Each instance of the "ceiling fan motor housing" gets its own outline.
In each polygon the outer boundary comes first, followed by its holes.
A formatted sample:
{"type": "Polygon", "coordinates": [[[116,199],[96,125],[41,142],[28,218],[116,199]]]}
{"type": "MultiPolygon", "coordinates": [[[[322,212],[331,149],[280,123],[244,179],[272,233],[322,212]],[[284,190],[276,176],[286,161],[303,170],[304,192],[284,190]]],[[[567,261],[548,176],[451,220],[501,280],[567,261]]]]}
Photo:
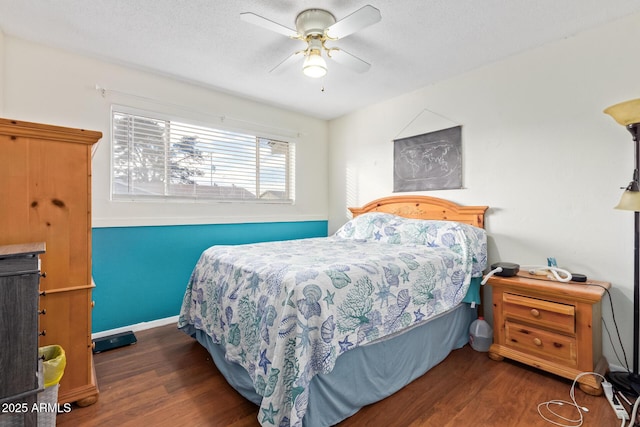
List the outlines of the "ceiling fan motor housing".
{"type": "Polygon", "coordinates": [[[324,35],[325,30],[336,22],[336,18],[328,11],[321,9],[308,9],[301,12],[296,18],[295,25],[296,23],[296,29],[299,35],[306,39],[310,36],[324,35]]]}

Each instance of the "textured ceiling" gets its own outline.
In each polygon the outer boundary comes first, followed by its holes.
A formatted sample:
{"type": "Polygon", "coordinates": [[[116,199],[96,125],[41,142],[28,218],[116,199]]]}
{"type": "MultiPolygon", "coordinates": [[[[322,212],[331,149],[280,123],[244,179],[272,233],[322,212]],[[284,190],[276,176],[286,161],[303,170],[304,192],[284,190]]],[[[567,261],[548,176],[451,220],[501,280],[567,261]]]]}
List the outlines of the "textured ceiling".
{"type": "Polygon", "coordinates": [[[283,0],[278,1],[240,0],[0,0],[0,28],[8,35],[118,63],[130,65],[324,119],[336,118],[360,107],[414,90],[532,48],[566,37],[632,13],[640,12],[640,0],[370,0],[357,1],[283,0]],[[322,8],[330,11],[340,20],[366,4],[370,4],[381,10],[381,21],[333,44],[373,64],[368,72],[359,74],[334,62],[328,62],[329,72],[323,79],[311,79],[301,73],[301,64],[297,63],[283,71],[270,73],[271,69],[304,44],[240,20],[240,12],[252,12],[293,29],[297,13],[308,8],[322,8]]]}

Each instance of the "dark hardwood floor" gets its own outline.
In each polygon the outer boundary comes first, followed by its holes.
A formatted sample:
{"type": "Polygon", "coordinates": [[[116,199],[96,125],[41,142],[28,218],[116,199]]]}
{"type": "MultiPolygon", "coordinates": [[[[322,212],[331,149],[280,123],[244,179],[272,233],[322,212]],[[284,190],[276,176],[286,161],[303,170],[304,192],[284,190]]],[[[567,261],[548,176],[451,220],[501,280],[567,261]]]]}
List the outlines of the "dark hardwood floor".
{"type": "MultiPolygon", "coordinates": [[[[194,340],[170,325],[136,333],[138,344],[94,355],[100,395],[97,404],[82,408],[73,405],[71,412],[57,415],[58,426],[217,426],[252,427],[259,426],[257,420],[258,408],[244,399],[228,385],[216,368],[207,352],[194,340]]],[[[490,360],[485,353],[474,352],[468,345],[455,351],[442,363],[391,397],[365,408],[341,423],[340,427],[365,426],[497,426],[531,427],[554,425],[540,418],[537,411],[538,403],[554,399],[569,400],[571,382],[509,361],[497,362],[490,360]]],[[[590,410],[584,414],[583,426],[603,427],[620,425],[604,397],[589,396],[576,388],[575,396],[578,403],[590,410]]],[[[565,406],[564,415],[574,419],[578,414],[565,406]]]]}

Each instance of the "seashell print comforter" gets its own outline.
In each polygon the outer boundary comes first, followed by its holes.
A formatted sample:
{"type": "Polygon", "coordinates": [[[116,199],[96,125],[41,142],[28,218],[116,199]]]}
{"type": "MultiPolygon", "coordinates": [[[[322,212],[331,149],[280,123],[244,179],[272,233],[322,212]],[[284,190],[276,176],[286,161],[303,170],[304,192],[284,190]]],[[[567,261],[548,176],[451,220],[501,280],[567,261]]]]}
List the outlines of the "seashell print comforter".
{"type": "Polygon", "coordinates": [[[263,398],[257,420],[264,426],[301,426],[307,405],[309,383],[315,375],[330,372],[341,353],[388,336],[453,308],[465,297],[471,278],[481,276],[486,264],[486,235],[484,230],[472,226],[446,221],[409,220],[388,214],[372,213],[354,218],[330,237],[229,246],[214,246],[203,252],[189,280],[183,300],[178,327],[191,326],[204,331],[225,349],[227,359],[244,367],[250,375],[256,390],[263,398]]]}

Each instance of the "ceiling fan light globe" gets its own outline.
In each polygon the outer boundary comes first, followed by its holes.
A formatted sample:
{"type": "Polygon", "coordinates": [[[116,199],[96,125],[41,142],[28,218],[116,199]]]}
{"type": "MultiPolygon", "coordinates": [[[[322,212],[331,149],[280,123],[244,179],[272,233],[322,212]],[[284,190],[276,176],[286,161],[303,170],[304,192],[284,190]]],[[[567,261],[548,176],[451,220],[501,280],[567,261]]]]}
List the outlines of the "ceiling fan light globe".
{"type": "Polygon", "coordinates": [[[303,72],[306,76],[314,78],[319,78],[324,76],[327,72],[327,67],[326,62],[321,55],[312,53],[307,56],[304,61],[303,66],[303,72]]]}

